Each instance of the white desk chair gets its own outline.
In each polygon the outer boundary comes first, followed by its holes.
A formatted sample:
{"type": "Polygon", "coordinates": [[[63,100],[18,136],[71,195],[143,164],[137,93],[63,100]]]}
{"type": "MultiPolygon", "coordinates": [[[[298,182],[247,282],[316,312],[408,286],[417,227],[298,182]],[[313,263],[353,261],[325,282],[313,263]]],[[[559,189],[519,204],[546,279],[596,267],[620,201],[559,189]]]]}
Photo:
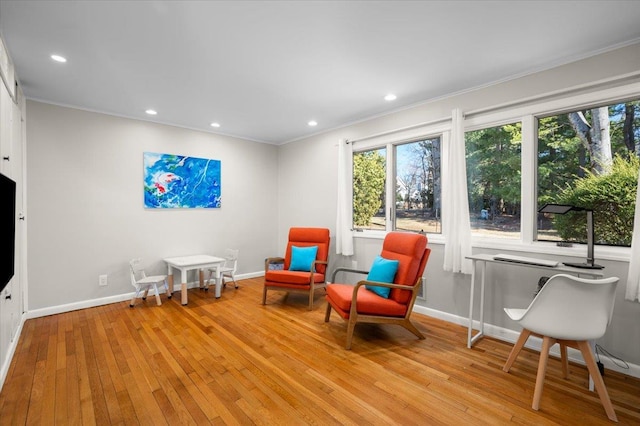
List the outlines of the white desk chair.
{"type": "MultiPolygon", "coordinates": [[[[219,268],[223,287],[226,287],[226,283],[225,278],[231,279],[234,284],[234,286],[237,290],[238,286],[235,278],[235,274],[237,269],[237,265],[239,250],[233,249],[226,249],[224,257],[226,262],[219,268]]],[[[208,281],[209,285],[215,271],[214,269],[209,269],[209,273],[210,273],[208,281]]]]}
{"type": "Polygon", "coordinates": [[[609,419],[617,422],[617,418],[602,377],[599,372],[589,341],[593,341],[603,336],[611,320],[615,299],[615,292],[619,278],[615,277],[600,279],[586,279],[564,274],[557,274],[550,278],[531,303],[527,309],[504,308],[508,316],[519,323],[523,329],[506,362],[503,371],[508,372],[530,335],[538,336],[543,339],[538,368],[532,408],[538,411],[542,393],[549,351],[555,343],[559,343],[562,363],[563,377],[568,378],[567,347],[579,349],[594,383],[596,389],[609,419]]]}
{"type": "Polygon", "coordinates": [[[135,307],[135,302],[142,290],[145,290],[142,299],[145,301],[149,291],[152,287],[154,289],[157,305],[161,306],[161,300],[159,295],[158,284],[163,284],[168,298],[170,299],[172,295],[168,290],[167,275],[146,276],[145,270],[141,267],[141,258],[136,258],[129,261],[130,269],[131,284],[136,290],[136,292],[130,303],[130,307],[135,307]]]}

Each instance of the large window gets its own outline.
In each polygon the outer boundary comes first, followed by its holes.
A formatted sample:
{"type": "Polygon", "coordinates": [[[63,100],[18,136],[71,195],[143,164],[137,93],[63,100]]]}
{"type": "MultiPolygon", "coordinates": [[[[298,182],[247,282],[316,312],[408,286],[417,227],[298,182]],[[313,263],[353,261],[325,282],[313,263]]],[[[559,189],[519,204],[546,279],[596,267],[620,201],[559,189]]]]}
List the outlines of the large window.
{"type": "Polygon", "coordinates": [[[504,238],[520,238],[521,220],[521,159],[522,129],[521,122],[467,132],[465,136],[465,141],[467,172],[467,182],[471,228],[474,234],[504,238]]]}
{"type": "MultiPolygon", "coordinates": [[[[468,113],[462,122],[465,129],[465,152],[469,213],[474,243],[518,246],[537,245],[547,251],[551,243],[575,248],[561,250],[562,254],[580,255],[584,248],[577,245],[586,242],[586,215],[582,210],[561,215],[536,213],[546,203],[567,204],[594,211],[595,243],[610,256],[618,256],[631,244],[640,157],[640,84],[635,83],[548,99],[468,113]]],[[[440,137],[424,137],[398,132],[399,142],[388,142],[392,136],[386,134],[377,142],[366,138],[360,148],[354,144],[353,177],[353,199],[354,227],[358,230],[406,230],[442,234],[442,215],[452,210],[441,201],[441,188],[456,188],[453,182],[441,181],[441,155],[454,165],[449,148],[449,121],[432,127],[429,132],[440,137]]]]}
{"type": "MultiPolygon", "coordinates": [[[[538,118],[538,152],[537,177],[538,187],[537,208],[547,203],[567,204],[594,210],[595,244],[630,246],[633,226],[638,168],[640,164],[638,157],[640,142],[640,101],[631,101],[571,111],[556,115],[538,118]]],[[[538,214],[537,227],[538,240],[586,243],[586,215],[582,212],[573,212],[565,215],[550,215],[538,214]]]]}
{"type": "Polygon", "coordinates": [[[353,212],[354,228],[364,230],[391,230],[422,231],[430,233],[441,233],[440,160],[441,155],[440,136],[401,144],[390,144],[384,147],[353,153],[353,212]],[[389,168],[389,162],[394,166],[389,168]]]}

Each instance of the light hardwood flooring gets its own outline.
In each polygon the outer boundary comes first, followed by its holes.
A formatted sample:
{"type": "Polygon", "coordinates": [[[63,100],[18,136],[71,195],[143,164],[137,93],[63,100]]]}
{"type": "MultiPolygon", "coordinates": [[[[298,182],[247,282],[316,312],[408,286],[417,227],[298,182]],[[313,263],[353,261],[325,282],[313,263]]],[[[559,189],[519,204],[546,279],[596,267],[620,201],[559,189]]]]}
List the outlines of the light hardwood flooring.
{"type": "MultiPolygon", "coordinates": [[[[404,328],[390,325],[357,325],[351,352],[344,349],[346,323],[333,312],[330,323],[324,323],[325,300],[318,294],[313,311],[308,311],[304,295],[269,292],[266,306],[261,305],[262,278],[239,281],[239,289],[228,286],[216,301],[212,291],[189,290],[189,306],[181,307],[179,293],[169,301],[164,294],[159,308],[152,296],[129,309],[129,301],[26,321],[0,397],[0,425],[112,425],[126,424],[167,425],[243,424],[460,425],[492,424],[569,425],[611,425],[596,393],[588,391],[588,376],[584,366],[571,364],[569,380],[561,379],[560,361],[551,358],[539,412],[531,409],[538,354],[525,349],[508,374],[501,371],[512,345],[488,337],[481,340],[471,349],[466,348],[466,328],[417,314],[411,317],[427,339],[419,340],[404,328]]],[[[640,425],[640,380],[606,370],[604,379],[621,425],[640,425]]]]}

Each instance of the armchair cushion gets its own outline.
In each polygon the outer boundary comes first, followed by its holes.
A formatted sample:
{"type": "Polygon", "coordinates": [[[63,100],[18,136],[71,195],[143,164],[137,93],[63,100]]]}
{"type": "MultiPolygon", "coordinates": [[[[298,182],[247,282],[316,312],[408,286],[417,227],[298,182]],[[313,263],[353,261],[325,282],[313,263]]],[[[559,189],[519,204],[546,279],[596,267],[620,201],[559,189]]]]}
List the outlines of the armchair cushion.
{"type": "MultiPolygon", "coordinates": [[[[371,269],[367,277],[367,281],[381,282],[386,283],[393,283],[396,273],[398,269],[399,261],[386,259],[378,255],[373,262],[371,269]]],[[[389,287],[376,286],[368,284],[364,286],[369,290],[372,291],[382,297],[388,298],[391,290],[389,287]]]]}
{"type": "MultiPolygon", "coordinates": [[[[385,299],[370,291],[363,287],[359,287],[357,297],[357,313],[363,315],[373,315],[397,317],[403,317],[407,311],[407,305],[399,303],[391,299],[385,299]]],[[[354,287],[350,285],[329,285],[326,289],[328,296],[335,304],[336,310],[343,318],[348,319],[351,306],[354,287]]]]}
{"type": "Polygon", "coordinates": [[[289,270],[294,271],[303,271],[310,272],[313,263],[316,259],[316,257],[318,250],[318,246],[311,246],[305,247],[291,246],[291,262],[289,270]]]}
{"type": "Polygon", "coordinates": [[[314,283],[323,283],[326,275],[315,272],[313,275],[308,272],[300,271],[274,270],[268,270],[265,275],[265,282],[269,285],[277,284],[288,287],[295,286],[305,286],[309,287],[311,278],[313,276],[314,283]]]}

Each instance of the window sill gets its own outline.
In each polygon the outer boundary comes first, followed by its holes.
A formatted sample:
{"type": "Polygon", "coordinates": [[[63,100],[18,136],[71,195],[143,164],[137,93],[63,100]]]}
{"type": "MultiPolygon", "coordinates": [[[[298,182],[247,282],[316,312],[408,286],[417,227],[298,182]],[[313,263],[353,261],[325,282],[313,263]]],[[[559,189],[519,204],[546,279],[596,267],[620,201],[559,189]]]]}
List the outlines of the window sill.
{"type": "MultiPolygon", "coordinates": [[[[575,244],[570,247],[560,247],[552,242],[540,242],[526,243],[514,240],[482,239],[476,238],[472,238],[472,248],[480,248],[498,250],[506,250],[528,254],[542,254],[569,257],[586,258],[587,249],[586,244],[575,244]]],[[[600,246],[595,245],[594,249],[595,259],[624,262],[629,262],[630,258],[630,247],[600,246]]]]}
{"type": "MultiPolygon", "coordinates": [[[[585,258],[587,249],[585,244],[575,244],[571,247],[560,247],[552,242],[541,242],[525,243],[520,240],[476,237],[472,237],[472,248],[477,249],[504,250],[521,253],[528,255],[544,254],[565,257],[570,257],[585,258]]],[[[612,261],[626,262],[630,261],[630,247],[600,246],[596,245],[594,249],[596,259],[612,261]]],[[[359,232],[352,232],[353,238],[383,240],[387,233],[386,231],[372,231],[367,230],[359,232]]],[[[442,234],[427,234],[429,244],[436,245],[445,245],[445,239],[442,234]]]]}
{"type": "MultiPolygon", "coordinates": [[[[370,239],[376,239],[383,240],[386,235],[387,235],[388,231],[380,231],[364,230],[362,231],[356,231],[352,232],[353,238],[370,239]]],[[[426,233],[429,244],[444,244],[445,240],[443,234],[432,234],[426,233]]]]}

